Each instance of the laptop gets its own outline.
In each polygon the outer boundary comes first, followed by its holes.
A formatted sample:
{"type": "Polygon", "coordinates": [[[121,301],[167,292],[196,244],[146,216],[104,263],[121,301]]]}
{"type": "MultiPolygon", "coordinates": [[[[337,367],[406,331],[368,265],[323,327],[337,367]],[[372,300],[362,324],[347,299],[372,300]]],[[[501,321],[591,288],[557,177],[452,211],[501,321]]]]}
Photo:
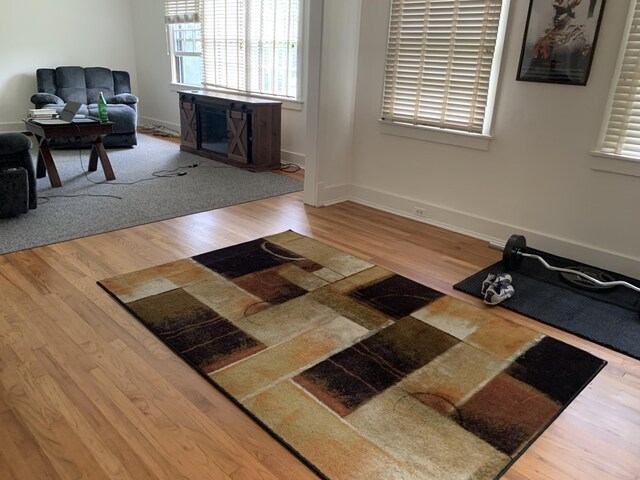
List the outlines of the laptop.
{"type": "Polygon", "coordinates": [[[32,122],[43,125],[60,125],[74,123],[91,122],[95,122],[96,120],[90,117],[75,118],[76,114],[79,110],[82,104],[77,102],[68,101],[63,110],[59,114],[59,119],[37,119],[32,122]]]}

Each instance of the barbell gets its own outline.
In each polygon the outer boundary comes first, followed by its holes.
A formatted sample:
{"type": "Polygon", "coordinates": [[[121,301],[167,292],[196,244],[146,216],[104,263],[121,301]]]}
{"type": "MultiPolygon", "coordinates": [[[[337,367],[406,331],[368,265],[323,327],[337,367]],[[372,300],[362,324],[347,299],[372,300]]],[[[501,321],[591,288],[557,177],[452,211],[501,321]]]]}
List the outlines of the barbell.
{"type": "Polygon", "coordinates": [[[585,273],[575,269],[556,267],[551,265],[544,260],[541,256],[525,252],[527,246],[526,239],[523,235],[513,234],[509,239],[506,244],[502,245],[494,242],[489,243],[489,247],[503,252],[502,263],[507,270],[517,270],[521,265],[524,258],[529,258],[534,259],[541,263],[547,269],[553,271],[577,276],[589,282],[598,287],[605,288],[614,288],[618,286],[624,286],[640,293],[640,288],[625,281],[618,280],[610,281],[601,281],[585,273]]]}

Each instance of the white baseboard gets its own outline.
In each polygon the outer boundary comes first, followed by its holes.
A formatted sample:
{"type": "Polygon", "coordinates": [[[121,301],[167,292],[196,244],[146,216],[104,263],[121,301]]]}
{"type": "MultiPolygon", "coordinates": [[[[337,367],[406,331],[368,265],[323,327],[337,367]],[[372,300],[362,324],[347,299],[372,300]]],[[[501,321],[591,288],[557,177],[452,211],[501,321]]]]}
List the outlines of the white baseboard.
{"type": "Polygon", "coordinates": [[[336,185],[324,187],[322,193],[322,200],[321,205],[327,206],[343,202],[349,200],[353,200],[350,196],[350,189],[351,185],[347,184],[339,184],[341,185],[336,185]]]}
{"type": "Polygon", "coordinates": [[[640,279],[640,258],[622,254],[584,243],[562,238],[545,233],[477,216],[438,205],[399,195],[358,185],[340,185],[325,188],[322,197],[326,206],[348,200],[377,209],[426,223],[489,242],[505,243],[512,234],[517,233],[525,236],[530,247],[565,257],[640,279]],[[424,216],[420,216],[415,213],[416,206],[424,212],[424,216]]]}
{"type": "Polygon", "coordinates": [[[175,131],[180,132],[180,124],[178,123],[167,122],[159,119],[148,117],[138,116],[138,125],[157,125],[165,127],[175,131]]]}
{"type": "Polygon", "coordinates": [[[305,164],[305,160],[306,156],[303,154],[298,153],[285,150],[281,150],[281,159],[283,163],[292,163],[304,168],[305,164]]]}

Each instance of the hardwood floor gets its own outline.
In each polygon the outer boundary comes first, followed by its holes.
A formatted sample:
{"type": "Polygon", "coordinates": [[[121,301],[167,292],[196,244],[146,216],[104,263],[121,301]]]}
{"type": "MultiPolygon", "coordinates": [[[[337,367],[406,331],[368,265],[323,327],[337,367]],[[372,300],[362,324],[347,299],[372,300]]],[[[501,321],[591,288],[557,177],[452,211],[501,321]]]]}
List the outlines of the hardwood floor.
{"type": "MultiPolygon", "coordinates": [[[[451,288],[452,284],[499,259],[500,254],[478,240],[348,202],[319,209],[304,206],[301,192],[0,256],[0,479],[149,479],[310,479],[316,476],[183,362],[95,284],[97,280],[174,260],[289,229],[326,242],[451,295],[481,306],[481,302],[451,288]]],[[[503,316],[594,353],[610,363],[504,476],[506,480],[640,479],[640,362],[515,314],[498,308],[503,316]]]]}

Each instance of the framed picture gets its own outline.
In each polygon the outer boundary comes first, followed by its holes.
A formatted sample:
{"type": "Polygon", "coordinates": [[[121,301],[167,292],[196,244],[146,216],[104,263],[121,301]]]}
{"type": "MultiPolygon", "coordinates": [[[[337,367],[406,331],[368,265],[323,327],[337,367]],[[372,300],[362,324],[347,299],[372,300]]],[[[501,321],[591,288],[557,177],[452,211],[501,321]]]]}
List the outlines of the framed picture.
{"type": "Polygon", "coordinates": [[[605,0],[530,0],[529,8],[517,76],[517,80],[578,85],[586,85],[588,79],[605,2],[605,0]]]}

